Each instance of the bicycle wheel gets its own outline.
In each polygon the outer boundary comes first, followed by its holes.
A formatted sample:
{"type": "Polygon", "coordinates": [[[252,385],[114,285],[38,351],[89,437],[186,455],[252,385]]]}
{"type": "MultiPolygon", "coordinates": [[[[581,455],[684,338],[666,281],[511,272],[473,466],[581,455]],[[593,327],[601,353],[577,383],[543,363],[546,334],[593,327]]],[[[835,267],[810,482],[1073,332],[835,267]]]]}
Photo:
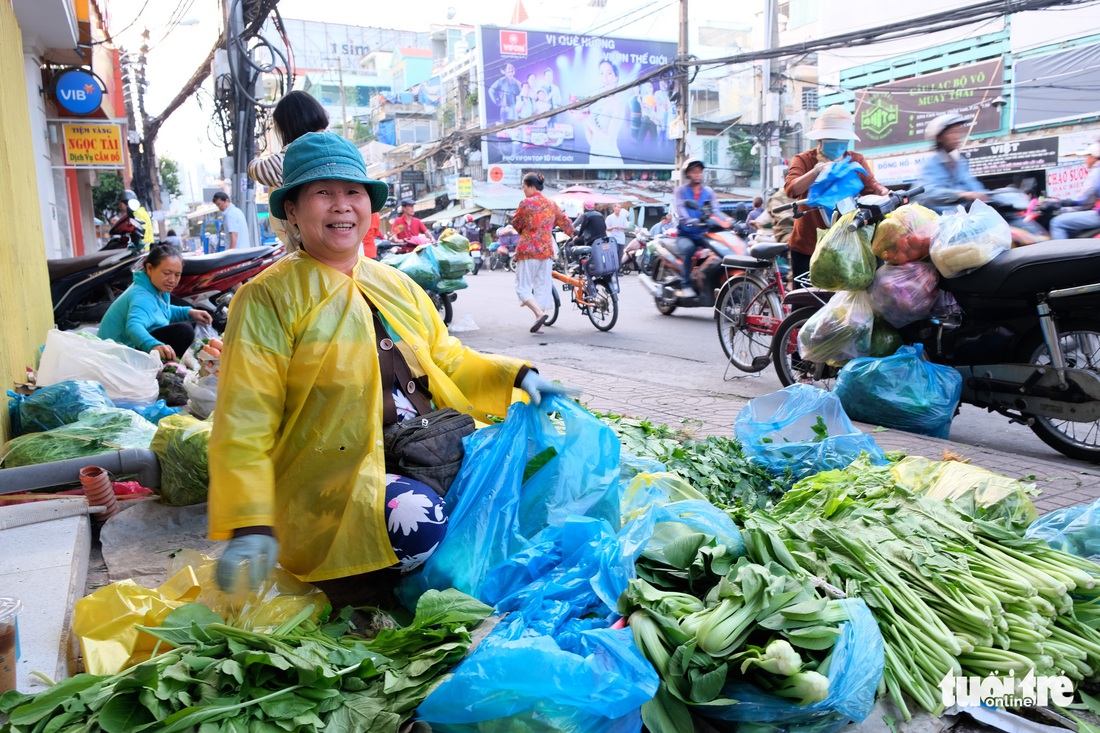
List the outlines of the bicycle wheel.
{"type": "Polygon", "coordinates": [[[557,288],[557,281],[552,281],[553,308],[550,311],[550,316],[544,324],[546,326],[550,326],[554,324],[558,318],[560,311],[560,297],[557,288]]]}
{"type": "Polygon", "coordinates": [[[594,303],[587,308],[587,315],[594,326],[599,330],[605,332],[611,330],[617,321],[618,311],[618,305],[617,296],[606,281],[601,280],[594,283],[595,297],[589,299],[594,303]]]}
{"type": "Polygon", "coordinates": [[[716,303],[718,337],[724,353],[733,365],[742,371],[750,373],[761,371],[768,366],[773,335],[782,318],[782,305],[775,286],[767,285],[755,278],[739,276],[726,281],[716,303]]]}
{"type": "Polygon", "coordinates": [[[835,367],[803,359],[799,353],[798,334],[800,329],[819,308],[810,305],[793,312],[785,318],[779,326],[774,337],[771,357],[779,380],[784,387],[799,383],[810,384],[830,392],[839,370],[835,367]]]}

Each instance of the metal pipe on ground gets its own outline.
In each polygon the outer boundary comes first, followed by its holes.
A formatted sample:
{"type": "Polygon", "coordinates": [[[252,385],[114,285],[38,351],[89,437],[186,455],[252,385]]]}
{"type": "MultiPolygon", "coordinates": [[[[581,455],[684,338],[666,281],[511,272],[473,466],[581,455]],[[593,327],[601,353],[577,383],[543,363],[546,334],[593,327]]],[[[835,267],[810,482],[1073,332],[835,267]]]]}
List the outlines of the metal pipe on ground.
{"type": "Polygon", "coordinates": [[[145,449],[126,449],[87,457],[21,467],[0,469],[0,495],[8,494],[80,483],[80,470],[90,466],[99,466],[115,476],[136,474],[138,483],[148,488],[157,488],[160,484],[160,470],[159,463],[153,451],[145,449]]]}

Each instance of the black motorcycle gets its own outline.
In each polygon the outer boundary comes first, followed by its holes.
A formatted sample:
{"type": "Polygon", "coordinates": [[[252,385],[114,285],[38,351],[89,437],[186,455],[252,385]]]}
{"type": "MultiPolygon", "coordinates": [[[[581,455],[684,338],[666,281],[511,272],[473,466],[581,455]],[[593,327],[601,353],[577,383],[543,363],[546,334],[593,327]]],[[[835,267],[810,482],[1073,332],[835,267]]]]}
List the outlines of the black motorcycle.
{"type": "MultiPolygon", "coordinates": [[[[948,315],[924,320],[899,329],[904,343],[921,344],[930,361],[955,368],[963,377],[962,402],[995,411],[1030,428],[1047,445],[1072,458],[1100,463],[1100,242],[1075,240],[1047,242],[1009,250],[975,271],[953,278],[939,278],[940,289],[952,295],[959,306],[948,315]]],[[[799,382],[826,383],[837,375],[837,368],[801,358],[797,338],[800,327],[822,306],[807,303],[806,294],[795,291],[789,298],[803,300],[779,325],[772,348],[773,363],[784,386],[799,382]]],[[[873,225],[922,189],[857,199],[859,213],[851,226],[873,225]]]]}
{"type": "Polygon", "coordinates": [[[112,237],[103,249],[94,253],[72,258],[51,259],[47,261],[55,324],[62,329],[72,329],[85,322],[100,322],[110,306],[132,283],[133,271],[142,257],[144,229],[135,218],[115,225],[111,230],[112,237]]]}

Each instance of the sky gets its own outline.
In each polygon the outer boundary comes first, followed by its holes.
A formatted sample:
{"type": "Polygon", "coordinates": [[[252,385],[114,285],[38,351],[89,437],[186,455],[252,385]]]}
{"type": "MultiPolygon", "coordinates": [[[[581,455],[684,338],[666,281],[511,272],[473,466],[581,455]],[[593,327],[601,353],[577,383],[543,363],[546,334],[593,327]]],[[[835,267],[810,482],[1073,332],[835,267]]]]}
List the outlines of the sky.
{"type": "MultiPolygon", "coordinates": [[[[118,44],[135,51],[141,44],[140,32],[147,27],[150,31],[150,51],[148,55],[146,110],[152,116],[159,114],[195,71],[217,38],[221,24],[221,3],[217,0],[108,0],[109,26],[118,44]]],[[[280,0],[279,7],[282,17],[426,32],[431,24],[454,23],[508,25],[516,0],[410,0],[405,13],[378,13],[379,3],[350,3],[345,0],[280,0]]],[[[594,27],[608,34],[674,40],[677,0],[608,0],[600,11],[587,7],[586,0],[560,0],[554,3],[525,0],[526,11],[534,17],[533,28],[570,27],[573,32],[582,33],[594,27]],[[642,19],[630,26],[624,23],[641,15],[642,19]]],[[[212,110],[207,94],[191,98],[166,121],[157,138],[157,154],[175,159],[181,166],[181,183],[185,194],[201,195],[201,164],[210,175],[216,173],[225,150],[210,140],[212,110]]],[[[692,16],[713,19],[744,20],[744,4],[719,0],[690,0],[692,16]]]]}

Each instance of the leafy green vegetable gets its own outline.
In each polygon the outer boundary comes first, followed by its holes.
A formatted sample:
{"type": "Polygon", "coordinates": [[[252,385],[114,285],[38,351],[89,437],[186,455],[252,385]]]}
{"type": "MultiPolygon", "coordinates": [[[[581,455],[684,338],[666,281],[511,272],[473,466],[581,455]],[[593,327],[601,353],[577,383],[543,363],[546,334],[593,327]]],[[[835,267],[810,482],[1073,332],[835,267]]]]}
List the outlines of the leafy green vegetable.
{"type": "Polygon", "coordinates": [[[705,495],[711,502],[720,507],[742,510],[767,507],[770,502],[779,498],[792,481],[790,476],[773,477],[764,469],[748,460],[736,438],[710,436],[700,439],[676,431],[665,425],[656,425],[646,420],[611,414],[595,413],[616,433],[625,451],[640,458],[650,459],[664,464],[667,470],[678,475],[705,495]]]}
{"type": "Polygon", "coordinates": [[[206,421],[200,421],[190,415],[176,414],[163,418],[159,423],[150,447],[157,456],[161,467],[161,484],[158,492],[163,502],[175,506],[185,506],[206,502],[209,482],[208,461],[208,443],[213,423],[206,421]]]}
{"type": "Polygon", "coordinates": [[[0,712],[11,715],[3,733],[74,733],[79,730],[101,730],[111,733],[197,731],[201,733],[311,730],[395,733],[449,669],[463,659],[471,644],[469,629],[490,615],[491,608],[455,590],[425,593],[410,626],[385,630],[373,639],[329,635],[326,630],[344,634],[352,614],[346,611],[321,628],[309,620],[309,609],[269,634],[230,627],[202,604],[187,604],[170,613],[161,627],[142,629],[162,641],[177,647],[113,676],[77,675],[33,696],[10,692],[0,697],[0,712]]]}
{"type": "Polygon", "coordinates": [[[133,411],[113,408],[86,409],[77,421],[45,432],[23,435],[8,442],[4,447],[0,460],[5,468],[10,468],[92,456],[107,452],[130,448],[149,448],[157,427],[133,411]]]}

